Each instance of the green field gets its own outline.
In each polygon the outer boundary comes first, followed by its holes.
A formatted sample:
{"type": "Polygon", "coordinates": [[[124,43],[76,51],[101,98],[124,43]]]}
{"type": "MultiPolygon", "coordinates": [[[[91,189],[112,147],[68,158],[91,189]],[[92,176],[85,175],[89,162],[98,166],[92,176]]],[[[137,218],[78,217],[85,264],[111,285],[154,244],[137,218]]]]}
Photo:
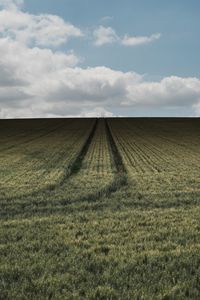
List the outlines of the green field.
{"type": "Polygon", "coordinates": [[[110,299],[141,299],[145,300],[154,299],[200,299],[200,119],[168,118],[113,118],[108,119],[62,119],[0,120],[0,299],[110,299]]]}

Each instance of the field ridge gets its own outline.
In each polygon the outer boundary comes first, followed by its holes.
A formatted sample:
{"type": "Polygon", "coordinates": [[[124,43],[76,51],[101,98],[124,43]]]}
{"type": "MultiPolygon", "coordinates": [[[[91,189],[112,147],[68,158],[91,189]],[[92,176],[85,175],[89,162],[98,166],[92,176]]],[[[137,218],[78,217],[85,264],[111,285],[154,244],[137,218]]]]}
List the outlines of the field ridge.
{"type": "MultiPolygon", "coordinates": [[[[55,182],[41,188],[35,191],[32,191],[28,193],[21,195],[12,196],[12,200],[13,199],[22,199],[26,197],[26,198],[30,196],[31,198],[38,195],[43,192],[48,191],[53,191],[57,187],[62,186],[67,179],[81,168],[81,162],[86,154],[91,142],[96,130],[97,124],[97,119],[95,119],[94,122],[89,130],[89,132],[86,137],[84,142],[80,149],[77,153],[76,155],[71,161],[68,166],[65,167],[65,170],[63,175],[59,182],[55,182]]],[[[5,199],[10,199],[11,197],[10,196],[6,197],[5,196],[1,199],[1,195],[0,197],[1,200],[5,199]]],[[[61,126],[56,127],[56,129],[60,128],[64,125],[59,125],[61,126]]],[[[55,128],[51,131],[55,131],[55,128]]]]}
{"type": "MultiPolygon", "coordinates": [[[[97,126],[98,126],[98,119],[96,119],[91,131],[81,149],[76,158],[71,165],[70,170],[68,177],[78,172],[81,168],[83,160],[85,156],[86,155],[93,138],[95,134],[97,126]]],[[[63,183],[64,182],[61,182],[61,186],[63,183]]],[[[63,181],[65,180],[64,178],[63,181]]]]}

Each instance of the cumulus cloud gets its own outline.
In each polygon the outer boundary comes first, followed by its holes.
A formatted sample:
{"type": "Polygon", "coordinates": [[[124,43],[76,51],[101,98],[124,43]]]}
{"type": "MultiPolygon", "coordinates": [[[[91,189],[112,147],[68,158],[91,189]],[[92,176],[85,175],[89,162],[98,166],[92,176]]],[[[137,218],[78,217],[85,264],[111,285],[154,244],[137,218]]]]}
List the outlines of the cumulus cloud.
{"type": "Polygon", "coordinates": [[[133,105],[137,106],[139,105],[152,106],[171,107],[178,106],[176,107],[189,106],[195,106],[200,100],[200,80],[196,78],[183,78],[175,76],[171,76],[163,79],[159,82],[142,82],[136,85],[128,86],[128,99],[123,100],[123,104],[129,106],[133,105]]]}
{"type": "Polygon", "coordinates": [[[5,1],[7,5],[4,5],[4,9],[0,11],[0,35],[3,37],[9,37],[27,45],[32,46],[52,46],[56,47],[61,45],[67,42],[69,38],[76,37],[82,37],[83,35],[82,31],[78,28],[71,24],[66,22],[61,18],[55,15],[46,14],[34,15],[26,13],[16,8],[16,3],[20,1],[5,1]]]}
{"type": "Polygon", "coordinates": [[[113,109],[127,106],[131,108],[139,107],[143,106],[148,107],[174,107],[193,106],[199,109],[198,103],[200,103],[200,80],[196,78],[167,77],[158,82],[149,82],[141,75],[134,72],[123,72],[110,69],[106,67],[80,68],[77,64],[76,57],[73,53],[65,54],[47,49],[31,48],[8,39],[0,39],[0,73],[5,75],[0,76],[0,97],[1,117],[33,117],[74,116],[112,116],[113,109]]]}
{"type": "Polygon", "coordinates": [[[17,8],[22,6],[24,2],[23,0],[0,0],[0,8],[3,7],[3,8],[12,9],[14,10],[17,9],[17,8]]]}
{"type": "Polygon", "coordinates": [[[25,80],[21,78],[17,78],[13,71],[13,68],[9,68],[4,64],[0,62],[0,87],[4,87],[7,88],[15,86],[23,86],[27,83],[26,82],[25,80]]]}
{"type": "MultiPolygon", "coordinates": [[[[62,42],[62,31],[58,32],[55,28],[69,25],[58,17],[46,15],[35,16],[20,11],[19,6],[23,1],[4,1],[4,8],[0,13],[0,114],[0,118],[25,117],[89,116],[113,116],[114,110],[119,111],[123,107],[130,107],[130,110],[139,107],[172,107],[193,107],[195,114],[200,114],[200,80],[196,78],[166,77],[159,81],[148,82],[143,75],[134,72],[125,72],[114,70],[104,66],[96,67],[81,68],[79,64],[80,60],[73,51],[63,52],[48,47],[62,42]],[[42,32],[46,27],[51,32],[42,32]],[[31,36],[26,36],[28,31],[31,36]]],[[[105,30],[102,26],[100,33],[96,33],[99,45],[113,41],[118,41],[119,37],[110,27],[105,30]]],[[[66,34],[65,42],[70,34],[66,34]]],[[[148,39],[156,38],[152,36],[148,39]]]]}
{"type": "Polygon", "coordinates": [[[101,26],[99,28],[95,30],[93,34],[95,39],[94,44],[97,46],[101,46],[105,44],[110,44],[118,41],[119,40],[120,40],[114,29],[110,28],[112,27],[107,27],[101,26]]]}
{"type": "Polygon", "coordinates": [[[105,27],[101,25],[93,32],[94,40],[94,44],[97,46],[101,46],[107,44],[118,43],[125,46],[135,46],[152,43],[153,42],[161,38],[161,33],[153,34],[150,36],[131,36],[127,35],[127,34],[122,37],[119,36],[113,28],[109,27],[105,27]]]}

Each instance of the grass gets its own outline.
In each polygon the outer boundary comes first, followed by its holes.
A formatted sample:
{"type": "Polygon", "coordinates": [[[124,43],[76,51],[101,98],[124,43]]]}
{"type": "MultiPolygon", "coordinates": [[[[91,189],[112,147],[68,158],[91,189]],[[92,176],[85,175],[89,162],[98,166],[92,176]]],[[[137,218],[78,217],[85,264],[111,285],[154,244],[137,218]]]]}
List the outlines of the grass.
{"type": "Polygon", "coordinates": [[[0,199],[0,299],[200,299],[200,205],[198,165],[200,148],[199,141],[199,119],[110,119],[106,121],[99,119],[92,138],[87,141],[86,151],[82,151],[86,138],[95,124],[95,120],[71,120],[0,121],[1,169],[8,170],[5,175],[1,173],[0,186],[4,187],[5,182],[4,175],[11,179],[9,193],[0,199]],[[25,176],[21,178],[22,182],[28,180],[28,189],[24,188],[23,195],[16,193],[18,188],[11,168],[19,158],[24,167],[35,173],[34,164],[35,154],[32,159],[22,156],[21,152],[29,153],[33,148],[44,153],[38,165],[45,167],[45,173],[49,174],[52,170],[48,154],[56,150],[60,155],[61,162],[57,167],[62,169],[68,159],[65,149],[66,143],[64,136],[70,134],[70,129],[79,137],[84,137],[79,147],[73,139],[69,153],[78,152],[80,156],[78,167],[58,185],[57,177],[52,182],[52,190],[43,185],[43,189],[35,194],[28,193],[35,174],[29,179],[25,176]],[[55,129],[55,135],[51,131],[48,141],[49,148],[44,150],[42,141],[47,144],[46,132],[50,127],[55,129]],[[22,147],[22,143],[26,143],[26,150],[22,147]],[[44,156],[50,163],[45,164],[44,156]],[[125,177],[123,184],[119,179],[125,177]],[[13,132],[16,127],[17,135],[13,132]]]}
{"type": "Polygon", "coordinates": [[[46,123],[44,128],[40,129],[41,122],[32,121],[31,120],[27,130],[26,123],[22,126],[21,122],[16,122],[14,129],[11,127],[1,130],[1,139],[2,145],[7,144],[1,149],[0,156],[1,180],[0,199],[5,199],[17,197],[34,193],[39,190],[51,188],[56,185],[60,184],[70,173],[70,170],[80,151],[83,146],[86,139],[90,132],[93,125],[94,120],[79,120],[79,122],[70,119],[65,121],[61,120],[50,121],[46,123]],[[7,136],[9,141],[10,142],[5,142],[7,136]]]}
{"type": "Polygon", "coordinates": [[[161,197],[167,196],[171,193],[172,197],[178,194],[200,193],[200,175],[199,171],[200,157],[199,131],[198,130],[199,120],[191,119],[186,120],[178,119],[164,119],[155,119],[146,121],[145,118],[139,121],[136,119],[131,120],[123,119],[119,121],[115,120],[110,121],[110,125],[121,155],[128,174],[130,186],[133,186],[133,194],[137,192],[146,197],[157,194],[161,197]]]}

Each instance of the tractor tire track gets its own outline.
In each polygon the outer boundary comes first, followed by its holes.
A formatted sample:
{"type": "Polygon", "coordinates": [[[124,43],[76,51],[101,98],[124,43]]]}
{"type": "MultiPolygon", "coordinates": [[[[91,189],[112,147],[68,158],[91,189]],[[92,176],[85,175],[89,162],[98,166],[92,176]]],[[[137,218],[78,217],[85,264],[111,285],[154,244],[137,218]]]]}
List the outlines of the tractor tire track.
{"type": "Polygon", "coordinates": [[[45,191],[53,191],[57,189],[55,188],[59,188],[62,187],[66,180],[71,176],[77,173],[80,169],[82,165],[83,160],[85,156],[92,141],[94,134],[95,134],[98,123],[98,119],[96,119],[92,128],[80,150],[77,154],[76,156],[68,166],[65,171],[65,173],[62,179],[57,183],[45,187],[34,192],[29,193],[21,195],[19,195],[16,197],[8,197],[1,199],[0,200],[8,200],[12,198],[12,200],[21,199],[25,199],[29,198],[29,200],[33,201],[35,200],[31,198],[43,193],[45,193],[45,191]]]}
{"type": "MultiPolygon", "coordinates": [[[[83,202],[81,201],[93,202],[104,197],[108,197],[128,184],[127,176],[127,172],[124,165],[122,158],[112,134],[110,127],[107,120],[105,120],[105,128],[108,141],[111,150],[111,154],[115,168],[115,174],[112,182],[103,188],[104,189],[97,190],[86,195],[80,196],[74,199],[66,198],[62,198],[55,202],[49,199],[50,201],[45,201],[37,199],[37,195],[39,196],[44,195],[44,199],[48,199],[48,192],[50,194],[63,186],[66,180],[72,176],[77,176],[82,167],[82,164],[85,157],[91,144],[97,128],[99,121],[100,120],[96,119],[91,131],[83,146],[77,156],[75,160],[74,160],[65,176],[60,183],[56,185],[51,187],[50,189],[46,188],[37,191],[28,195],[23,195],[15,198],[22,201],[18,202],[18,211],[21,211],[20,206],[24,210],[27,205],[27,200],[31,202],[31,205],[35,206],[35,210],[34,213],[37,213],[37,211],[45,210],[51,201],[54,209],[52,210],[56,209],[57,205],[66,206],[70,204],[83,202]],[[45,194],[48,191],[46,195],[45,194]]],[[[6,210],[6,206],[5,204],[4,210],[6,210]]]]}
{"type": "MultiPolygon", "coordinates": [[[[98,123],[98,119],[96,119],[92,129],[86,140],[81,149],[77,155],[75,159],[69,166],[69,170],[68,175],[67,177],[71,176],[75,174],[81,169],[84,158],[87,153],[93,138],[95,134],[98,123]]],[[[63,185],[64,182],[66,178],[65,178],[61,181],[60,185],[63,185]]]]}
{"type": "MultiPolygon", "coordinates": [[[[104,120],[105,124],[105,128],[108,141],[110,145],[111,153],[115,167],[116,171],[113,181],[102,189],[98,190],[87,195],[82,196],[72,200],[66,199],[61,200],[60,203],[63,205],[71,204],[76,202],[77,203],[83,201],[93,202],[103,197],[108,197],[120,189],[128,184],[127,176],[127,172],[122,159],[120,152],[119,152],[116,144],[111,131],[107,120],[104,120]]],[[[82,157],[82,161],[83,159],[87,153],[87,152],[88,151],[84,152],[84,156],[82,157]]],[[[89,147],[89,145],[88,144],[87,151],[89,147]]]]}

